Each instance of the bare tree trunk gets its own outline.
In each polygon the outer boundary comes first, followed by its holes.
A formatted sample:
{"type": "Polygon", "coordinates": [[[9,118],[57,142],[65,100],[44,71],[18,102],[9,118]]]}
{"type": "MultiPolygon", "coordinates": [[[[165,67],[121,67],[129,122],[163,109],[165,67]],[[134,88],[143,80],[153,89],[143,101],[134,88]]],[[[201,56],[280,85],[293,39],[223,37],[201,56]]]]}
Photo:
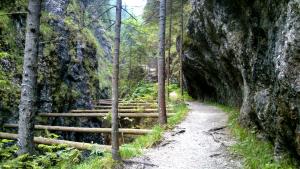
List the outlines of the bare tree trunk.
{"type": "Polygon", "coordinates": [[[115,33],[115,41],[113,63],[113,67],[112,88],[112,158],[117,161],[120,161],[121,159],[119,152],[119,142],[118,135],[119,131],[118,126],[119,122],[118,117],[118,96],[119,76],[119,64],[120,44],[120,40],[121,20],[122,0],[117,0],[116,8],[116,12],[115,33]]]}
{"type": "Polygon", "coordinates": [[[159,109],[158,107],[159,115],[159,122],[162,126],[163,125],[167,123],[166,109],[165,96],[165,38],[166,18],[166,0],[160,0],[160,20],[159,24],[160,28],[159,33],[159,48],[158,67],[158,99],[159,109]]]}
{"type": "Polygon", "coordinates": [[[29,0],[27,20],[26,35],[25,47],[23,69],[23,76],[21,90],[21,98],[19,108],[19,115],[18,144],[20,148],[18,153],[23,154],[27,153],[32,154],[34,153],[34,132],[33,134],[34,128],[34,117],[36,113],[37,107],[36,109],[37,91],[37,71],[38,55],[39,33],[40,20],[41,6],[41,0],[29,0]]]}
{"type": "Polygon", "coordinates": [[[181,34],[180,39],[181,37],[180,42],[180,53],[179,57],[180,55],[179,61],[180,59],[180,83],[181,93],[182,99],[184,99],[183,96],[183,72],[182,73],[183,69],[182,66],[183,50],[183,11],[184,13],[183,9],[184,5],[183,4],[183,0],[181,0],[181,34]]]}
{"type": "Polygon", "coordinates": [[[172,0],[169,0],[170,6],[170,14],[169,18],[170,16],[169,31],[169,48],[168,53],[167,66],[166,71],[167,69],[167,96],[169,99],[169,92],[168,87],[170,84],[170,63],[171,55],[172,39],[172,0]]]}

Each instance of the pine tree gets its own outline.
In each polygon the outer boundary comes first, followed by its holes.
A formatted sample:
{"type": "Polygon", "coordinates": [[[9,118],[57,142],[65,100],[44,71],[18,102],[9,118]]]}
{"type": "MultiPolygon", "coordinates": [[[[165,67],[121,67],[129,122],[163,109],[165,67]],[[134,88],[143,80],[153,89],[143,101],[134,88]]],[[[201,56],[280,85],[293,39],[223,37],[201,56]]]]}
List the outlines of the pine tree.
{"type": "Polygon", "coordinates": [[[171,55],[172,39],[172,25],[173,27],[172,22],[173,17],[172,14],[173,10],[172,9],[172,0],[169,0],[170,5],[169,6],[169,12],[170,10],[169,15],[169,35],[168,42],[169,40],[168,52],[167,65],[166,69],[167,79],[167,96],[169,96],[168,85],[169,87],[170,81],[170,69],[171,55]]]}
{"type": "Polygon", "coordinates": [[[160,10],[159,29],[159,47],[158,66],[158,92],[159,116],[159,122],[162,126],[163,125],[167,123],[166,109],[165,96],[165,39],[166,19],[166,0],[160,0],[160,10]]]}
{"type": "Polygon", "coordinates": [[[183,70],[182,66],[183,50],[183,35],[184,37],[183,32],[184,27],[183,25],[183,21],[184,9],[183,11],[184,5],[183,0],[181,0],[181,22],[180,26],[181,24],[181,27],[180,31],[181,29],[180,42],[180,52],[179,56],[180,66],[180,83],[181,93],[182,99],[184,98],[183,95],[183,70]]]}
{"type": "Polygon", "coordinates": [[[18,144],[20,148],[18,153],[23,154],[27,153],[32,154],[34,153],[34,140],[33,142],[34,135],[33,130],[34,132],[34,118],[37,110],[36,106],[37,96],[37,75],[38,55],[39,33],[40,22],[41,6],[41,0],[29,0],[28,9],[25,47],[23,69],[23,76],[21,90],[21,98],[19,108],[19,117],[18,144]]]}

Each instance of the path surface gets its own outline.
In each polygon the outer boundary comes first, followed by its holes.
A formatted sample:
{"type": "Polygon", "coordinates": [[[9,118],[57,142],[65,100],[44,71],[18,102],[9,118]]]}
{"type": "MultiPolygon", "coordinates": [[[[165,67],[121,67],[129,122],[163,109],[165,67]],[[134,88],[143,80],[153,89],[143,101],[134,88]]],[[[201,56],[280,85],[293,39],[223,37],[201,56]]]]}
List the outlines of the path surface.
{"type": "Polygon", "coordinates": [[[188,102],[190,111],[186,119],[172,131],[165,134],[164,139],[157,147],[147,150],[143,156],[129,160],[124,167],[127,169],[199,169],[231,169],[242,168],[240,161],[228,152],[228,146],[234,144],[234,140],[230,137],[228,129],[225,128],[220,130],[210,131],[212,129],[226,125],[227,115],[215,107],[196,102],[188,102]]]}

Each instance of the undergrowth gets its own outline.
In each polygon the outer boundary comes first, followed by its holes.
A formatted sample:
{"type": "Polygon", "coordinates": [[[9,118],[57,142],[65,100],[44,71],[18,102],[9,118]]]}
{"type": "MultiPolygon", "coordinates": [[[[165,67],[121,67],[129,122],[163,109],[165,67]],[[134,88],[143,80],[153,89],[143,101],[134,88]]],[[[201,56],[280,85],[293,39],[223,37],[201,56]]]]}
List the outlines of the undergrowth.
{"type": "MultiPolygon", "coordinates": [[[[0,141],[0,168],[7,169],[24,169],[22,168],[39,169],[49,168],[58,169],[108,169],[113,168],[116,164],[112,159],[111,153],[96,149],[86,152],[90,155],[83,155],[85,153],[73,148],[69,148],[64,145],[55,145],[49,146],[41,144],[37,146],[37,155],[31,156],[27,154],[19,156],[17,156],[18,148],[15,141],[14,141],[4,139],[0,141]]],[[[123,160],[142,155],[144,150],[153,146],[160,142],[164,132],[175,127],[175,125],[182,121],[185,117],[188,111],[187,105],[183,103],[179,91],[180,91],[176,85],[170,85],[169,87],[170,95],[168,105],[173,108],[172,112],[176,114],[168,118],[168,125],[164,126],[154,125],[150,134],[137,137],[132,143],[120,145],[120,153],[123,160]]],[[[156,99],[157,88],[155,84],[147,84],[145,85],[140,85],[134,93],[134,95],[129,99],[141,100],[156,99]]],[[[47,137],[53,138],[52,134],[48,132],[47,137]]],[[[186,101],[188,99],[187,94],[184,95],[186,101]]]]}
{"type": "Polygon", "coordinates": [[[230,150],[234,153],[242,156],[243,160],[243,164],[245,169],[296,169],[296,163],[288,155],[279,162],[275,160],[273,155],[274,149],[270,142],[264,141],[257,139],[256,135],[256,131],[253,129],[247,129],[240,126],[238,120],[239,114],[239,110],[236,108],[226,106],[218,104],[212,104],[225,112],[229,113],[229,127],[233,135],[238,141],[237,143],[232,146],[230,150]]]}
{"type": "Polygon", "coordinates": [[[64,145],[52,145],[50,146],[41,144],[37,145],[36,152],[37,150],[37,155],[31,156],[27,154],[22,155],[18,156],[17,155],[18,148],[14,141],[10,140],[2,139],[0,142],[0,169],[40,169],[49,168],[52,166],[63,166],[69,163],[75,163],[79,162],[81,158],[81,154],[79,150],[73,148],[69,148],[64,145]]]}

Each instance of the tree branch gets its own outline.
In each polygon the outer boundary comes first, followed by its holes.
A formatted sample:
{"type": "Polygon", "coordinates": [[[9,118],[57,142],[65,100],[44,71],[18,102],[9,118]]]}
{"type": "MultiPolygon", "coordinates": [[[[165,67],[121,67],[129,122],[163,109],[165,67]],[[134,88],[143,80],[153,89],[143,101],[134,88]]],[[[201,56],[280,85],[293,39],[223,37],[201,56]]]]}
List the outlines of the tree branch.
{"type": "Polygon", "coordinates": [[[14,12],[10,13],[1,13],[0,16],[6,15],[10,15],[21,14],[27,14],[29,12],[14,12]]]}

